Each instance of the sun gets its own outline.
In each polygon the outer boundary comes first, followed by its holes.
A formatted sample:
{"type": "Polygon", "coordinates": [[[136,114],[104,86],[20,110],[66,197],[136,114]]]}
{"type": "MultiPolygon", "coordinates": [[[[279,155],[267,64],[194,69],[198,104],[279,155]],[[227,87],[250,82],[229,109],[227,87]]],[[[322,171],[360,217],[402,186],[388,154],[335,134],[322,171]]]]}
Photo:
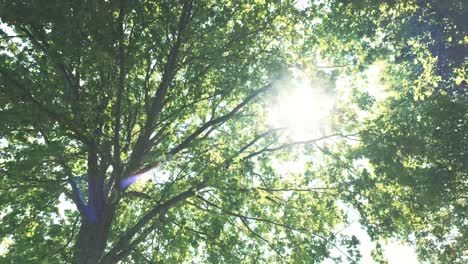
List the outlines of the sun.
{"type": "Polygon", "coordinates": [[[299,73],[295,73],[291,79],[287,80],[286,79],[278,81],[275,85],[275,89],[276,93],[268,112],[269,125],[275,128],[283,127],[287,129],[287,134],[290,140],[298,141],[305,140],[309,140],[326,134],[330,129],[330,119],[334,104],[334,96],[318,85],[303,74],[299,73]]]}

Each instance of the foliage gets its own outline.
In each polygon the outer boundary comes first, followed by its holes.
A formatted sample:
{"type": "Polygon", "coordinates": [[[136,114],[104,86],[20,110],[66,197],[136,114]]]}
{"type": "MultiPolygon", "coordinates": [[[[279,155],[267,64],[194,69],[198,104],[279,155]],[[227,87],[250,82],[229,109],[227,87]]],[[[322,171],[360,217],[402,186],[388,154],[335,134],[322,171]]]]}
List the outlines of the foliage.
{"type": "MultiPolygon", "coordinates": [[[[261,117],[264,113],[265,93],[273,87],[272,82],[286,73],[300,46],[294,43],[302,36],[294,29],[303,17],[292,1],[236,1],[59,1],[8,1],[1,4],[1,19],[17,35],[2,31],[0,63],[2,108],[1,137],[8,141],[1,149],[2,187],[2,236],[8,236],[14,242],[1,262],[52,262],[111,263],[121,260],[137,263],[145,260],[160,263],[175,263],[187,261],[240,263],[277,262],[318,262],[328,256],[339,240],[333,237],[333,228],[342,216],[332,197],[323,193],[296,191],[272,169],[272,156],[267,148],[278,145],[287,159],[286,147],[276,140],[281,130],[271,130],[261,117]],[[168,179],[133,186],[128,190],[119,189],[119,181],[135,171],[153,166],[161,160],[168,179]],[[62,194],[75,203],[77,209],[60,217],[56,209],[62,194]],[[51,249],[47,255],[36,254],[45,248],[51,249]]],[[[314,178],[310,176],[291,183],[306,187],[314,178]]]]}
{"type": "MultiPolygon", "coordinates": [[[[463,22],[464,6],[457,1],[312,1],[301,8],[293,1],[126,1],[0,1],[0,139],[4,140],[0,145],[0,236],[12,241],[7,253],[0,256],[1,263],[114,263],[120,261],[127,263],[319,263],[324,260],[359,262],[358,239],[336,233],[337,226],[347,222],[341,207],[343,201],[359,210],[364,227],[375,242],[394,237],[416,244],[420,258],[434,262],[461,262],[466,251],[465,218],[466,207],[468,106],[466,69],[466,26],[463,22]],[[351,90],[351,101],[337,106],[336,133],[307,141],[293,142],[285,140],[285,129],[269,127],[266,110],[277,80],[291,78],[293,69],[304,71],[323,82],[333,82],[346,75],[355,85],[351,90]],[[388,95],[383,101],[356,84],[368,67],[376,63],[384,66],[380,81],[388,95]],[[119,181],[139,171],[153,167],[162,162],[162,172],[154,179],[122,189],[119,181]],[[277,167],[301,156],[309,158],[302,173],[282,172],[277,167]],[[63,198],[73,203],[76,209],[60,213],[63,198]],[[324,144],[331,139],[339,144],[324,144]]],[[[386,263],[378,243],[372,255],[381,263],[386,263]]]]}
{"type": "MultiPolygon", "coordinates": [[[[466,213],[467,154],[468,102],[465,70],[467,49],[466,27],[461,18],[465,14],[462,3],[457,1],[432,2],[422,1],[409,1],[400,3],[377,2],[364,8],[369,15],[370,27],[381,45],[394,52],[387,58],[379,58],[383,71],[379,76],[380,84],[385,86],[386,98],[379,102],[358,88],[353,102],[359,107],[347,109],[355,114],[348,113],[342,130],[359,132],[359,143],[345,144],[337,148],[346,158],[332,158],[332,163],[343,169],[333,172],[343,187],[352,186],[342,197],[359,210],[364,225],[373,240],[385,239],[396,236],[416,246],[420,259],[435,263],[463,263],[467,253],[466,234],[466,213]],[[362,123],[352,122],[363,110],[370,112],[362,123]]],[[[344,10],[355,13],[363,8],[350,5],[337,4],[344,10]]],[[[373,53],[372,49],[365,53],[373,53]]],[[[382,251],[378,247],[375,252],[382,251]]]]}

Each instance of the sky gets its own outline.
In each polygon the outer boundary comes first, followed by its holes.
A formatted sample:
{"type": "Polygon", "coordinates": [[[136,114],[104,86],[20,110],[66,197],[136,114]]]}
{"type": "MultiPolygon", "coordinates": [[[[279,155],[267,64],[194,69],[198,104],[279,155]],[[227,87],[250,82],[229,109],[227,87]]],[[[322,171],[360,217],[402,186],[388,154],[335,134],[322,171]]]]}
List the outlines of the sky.
{"type": "MultiPolygon", "coordinates": [[[[367,264],[371,264],[376,263],[371,256],[371,251],[375,248],[375,243],[371,241],[370,237],[359,223],[359,218],[358,214],[355,210],[348,208],[348,214],[350,217],[350,221],[352,224],[340,233],[350,235],[355,235],[359,239],[360,243],[359,249],[362,256],[360,263],[367,264]]],[[[395,241],[388,241],[387,243],[383,243],[382,247],[384,256],[385,256],[390,264],[418,264],[416,253],[414,248],[408,245],[395,241]]],[[[321,264],[332,264],[333,262],[326,261],[321,264]]]]}

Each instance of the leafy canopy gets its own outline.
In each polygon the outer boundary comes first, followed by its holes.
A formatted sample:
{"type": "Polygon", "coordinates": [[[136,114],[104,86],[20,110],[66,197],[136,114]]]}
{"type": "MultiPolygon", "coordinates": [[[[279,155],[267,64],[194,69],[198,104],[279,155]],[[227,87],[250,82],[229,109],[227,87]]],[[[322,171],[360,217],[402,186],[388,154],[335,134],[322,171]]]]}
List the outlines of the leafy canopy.
{"type": "MultiPolygon", "coordinates": [[[[314,1],[301,6],[293,1],[40,1],[0,1],[0,158],[0,211],[2,244],[10,244],[6,253],[0,256],[1,262],[104,263],[154,263],[208,262],[213,263],[319,263],[324,260],[359,262],[358,239],[340,234],[336,227],[347,223],[342,202],[359,210],[364,227],[375,241],[396,237],[416,245],[420,258],[436,262],[461,262],[466,250],[465,236],[467,119],[466,57],[466,27],[463,23],[463,5],[457,1],[438,2],[416,1],[391,2],[385,1],[314,1]],[[336,106],[334,132],[321,138],[293,143],[285,137],[286,128],[271,128],[266,113],[278,79],[287,80],[299,69],[333,91],[335,81],[345,76],[350,79],[351,96],[336,106]],[[376,62],[385,66],[380,81],[390,96],[379,101],[356,84],[365,69],[376,62]],[[156,179],[132,184],[128,189],[120,187],[123,179],[162,163],[156,179]],[[302,173],[282,172],[278,167],[301,156],[306,159],[302,173]],[[74,204],[74,209],[61,213],[59,203],[64,199],[74,204]],[[365,161],[365,168],[357,166],[358,161],[365,161]],[[351,134],[359,143],[350,143],[351,134]]],[[[383,262],[378,243],[373,257],[383,262]]]]}

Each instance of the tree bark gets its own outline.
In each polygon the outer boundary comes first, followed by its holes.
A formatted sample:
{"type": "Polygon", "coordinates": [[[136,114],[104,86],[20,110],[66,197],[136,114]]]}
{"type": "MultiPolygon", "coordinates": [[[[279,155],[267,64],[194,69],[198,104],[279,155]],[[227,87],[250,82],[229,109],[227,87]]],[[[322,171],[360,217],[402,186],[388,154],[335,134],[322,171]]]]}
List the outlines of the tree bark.
{"type": "Polygon", "coordinates": [[[113,210],[111,205],[105,205],[103,214],[97,218],[96,222],[93,222],[90,218],[86,216],[82,217],[82,223],[80,229],[76,246],[77,254],[77,263],[84,264],[95,264],[99,262],[104,252],[107,242],[108,237],[110,230],[113,217],[113,210]]]}
{"type": "Polygon", "coordinates": [[[115,206],[107,202],[104,193],[104,175],[99,175],[98,158],[95,147],[88,150],[88,166],[87,170],[88,174],[88,201],[87,205],[84,205],[84,213],[81,217],[81,224],[76,247],[76,257],[77,263],[84,264],[94,264],[99,263],[106,247],[108,237],[110,232],[111,226],[115,211],[115,206]]]}

